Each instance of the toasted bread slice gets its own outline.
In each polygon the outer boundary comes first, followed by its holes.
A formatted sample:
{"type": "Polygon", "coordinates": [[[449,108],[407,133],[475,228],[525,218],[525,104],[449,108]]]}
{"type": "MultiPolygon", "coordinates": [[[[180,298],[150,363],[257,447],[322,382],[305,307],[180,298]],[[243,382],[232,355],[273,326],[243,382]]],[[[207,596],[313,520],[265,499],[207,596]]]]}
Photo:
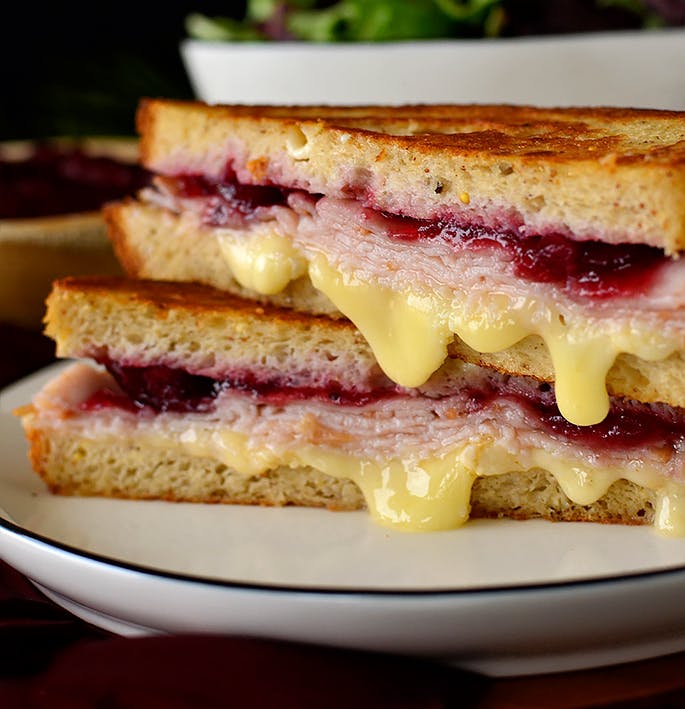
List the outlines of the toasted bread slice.
{"type": "Polygon", "coordinates": [[[196,284],[122,279],[115,277],[79,277],[56,281],[47,302],[45,333],[55,340],[58,357],[79,357],[98,356],[106,347],[108,359],[130,363],[175,366],[215,377],[226,371],[259,369],[264,375],[284,377],[306,373],[322,382],[335,381],[355,389],[391,384],[381,371],[367,343],[349,321],[304,315],[291,310],[265,306],[196,284]]]}
{"type": "MultiPolygon", "coordinates": [[[[144,164],[163,176],[140,199],[169,211],[158,236],[145,241],[152,215],[129,205],[110,220],[119,255],[131,274],[155,278],[198,279],[235,292],[277,294],[280,304],[321,312],[329,311],[302,274],[363,332],[385,372],[402,386],[420,386],[440,365],[455,334],[478,352],[506,351],[532,335],[543,338],[554,366],[555,389],[562,415],[580,426],[600,422],[609,411],[605,376],[622,352],[649,362],[677,356],[685,346],[680,263],[663,255],[677,253],[684,242],[685,154],[685,113],[610,109],[543,109],[509,106],[422,106],[387,108],[212,107],[200,104],[150,101],[142,104],[139,115],[144,164]],[[179,254],[171,254],[164,239],[169,227],[179,254]],[[623,273],[624,285],[611,285],[614,275],[623,273]]],[[[550,359],[529,363],[516,355],[492,360],[498,367],[548,377],[550,359]]],[[[631,384],[607,391],[663,397],[660,384],[648,383],[642,391],[631,384]]]]}
{"type": "Polygon", "coordinates": [[[202,174],[218,179],[229,167],[245,183],[285,185],[331,196],[357,196],[378,210],[427,219],[449,216],[463,222],[498,224],[503,218],[530,231],[555,232],[578,239],[596,239],[610,243],[645,243],[673,253],[685,248],[685,112],[606,108],[549,109],[521,106],[291,107],[212,106],[178,101],[149,100],[142,103],[138,115],[143,165],[160,174],[202,174]]]}

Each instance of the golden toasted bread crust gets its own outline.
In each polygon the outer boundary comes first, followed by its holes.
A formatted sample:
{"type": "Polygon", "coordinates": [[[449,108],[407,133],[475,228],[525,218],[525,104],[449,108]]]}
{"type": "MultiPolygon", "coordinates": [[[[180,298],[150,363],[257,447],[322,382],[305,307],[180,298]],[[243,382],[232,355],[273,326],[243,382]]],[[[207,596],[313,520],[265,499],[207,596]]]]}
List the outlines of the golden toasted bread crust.
{"type": "Polygon", "coordinates": [[[149,100],[142,103],[138,115],[142,160],[148,168],[165,174],[202,173],[221,178],[229,166],[246,182],[283,184],[329,195],[356,195],[378,209],[423,218],[450,217],[494,224],[503,219],[532,231],[557,231],[576,238],[651,244],[672,253],[685,247],[685,112],[605,108],[549,109],[519,106],[295,107],[210,106],[188,102],[149,100]]]}
{"type": "MultiPolygon", "coordinates": [[[[144,260],[140,252],[133,247],[128,238],[125,218],[126,210],[133,202],[128,199],[103,205],[102,216],[106,225],[106,232],[117,259],[124,271],[133,277],[142,277],[142,271],[144,267],[144,260]]],[[[157,231],[150,224],[146,230],[152,237],[157,231]]]]}
{"type": "Polygon", "coordinates": [[[573,108],[542,108],[531,106],[505,105],[311,106],[254,106],[232,105],[216,106],[186,101],[147,99],[141,102],[137,115],[137,128],[142,137],[141,152],[143,162],[153,159],[156,135],[156,121],[165,122],[164,111],[175,111],[187,115],[190,121],[195,116],[202,116],[206,122],[242,120],[261,121],[267,130],[271,124],[314,122],[330,130],[347,129],[373,134],[373,138],[389,145],[395,143],[407,148],[433,151],[438,148],[452,152],[454,156],[475,155],[486,152],[505,157],[529,156],[536,161],[560,161],[610,158],[621,164],[657,162],[674,167],[685,166],[684,126],[685,112],[642,109],[603,107],[573,108]]]}
{"type": "Polygon", "coordinates": [[[46,333],[56,341],[58,357],[105,356],[115,361],[141,365],[163,364],[217,377],[243,369],[279,378],[305,374],[323,386],[332,380],[361,390],[389,384],[364,339],[349,321],[302,314],[296,311],[257,303],[199,284],[92,277],[64,279],[56,282],[47,300],[46,333]]]}
{"type": "Polygon", "coordinates": [[[166,320],[170,312],[183,312],[193,317],[235,319],[247,324],[262,322],[273,323],[296,330],[309,331],[323,328],[330,334],[339,332],[357,339],[357,331],[349,321],[332,319],[322,316],[311,316],[294,310],[267,306],[201,284],[139,279],[130,279],[113,276],[84,276],[59,279],[53,285],[53,290],[48,299],[46,321],[49,328],[59,300],[63,300],[63,306],[72,307],[73,299],[83,299],[84,303],[96,308],[98,303],[105,302],[121,309],[142,309],[151,322],[155,318],[166,320]]]}

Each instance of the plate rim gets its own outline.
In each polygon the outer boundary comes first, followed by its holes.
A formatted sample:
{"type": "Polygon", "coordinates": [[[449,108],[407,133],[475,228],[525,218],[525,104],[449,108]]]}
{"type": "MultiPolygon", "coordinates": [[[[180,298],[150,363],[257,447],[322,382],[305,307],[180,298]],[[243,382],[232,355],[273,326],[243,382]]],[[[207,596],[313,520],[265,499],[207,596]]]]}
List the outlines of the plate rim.
{"type": "Polygon", "coordinates": [[[188,583],[227,590],[323,596],[406,598],[461,597],[506,594],[519,594],[543,592],[589,590],[608,586],[652,582],[656,579],[663,579],[685,575],[685,564],[673,567],[632,572],[611,576],[495,586],[459,588],[413,589],[409,587],[396,589],[365,587],[301,586],[285,584],[274,584],[234,580],[195,575],[148,566],[90,551],[47,537],[0,516],[0,533],[4,532],[14,537],[70,556],[116,570],[166,581],[188,583]]]}

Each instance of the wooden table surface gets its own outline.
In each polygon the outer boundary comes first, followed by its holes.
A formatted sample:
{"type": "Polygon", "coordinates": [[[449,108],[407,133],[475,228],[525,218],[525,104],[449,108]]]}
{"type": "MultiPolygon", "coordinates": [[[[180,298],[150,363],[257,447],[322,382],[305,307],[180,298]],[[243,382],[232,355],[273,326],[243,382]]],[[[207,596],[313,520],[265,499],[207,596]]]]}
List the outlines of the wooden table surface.
{"type": "MultiPolygon", "coordinates": [[[[107,706],[224,706],[228,696],[239,706],[259,706],[308,707],[376,706],[419,707],[500,707],[533,709],[547,707],[685,707],[685,653],[628,664],[571,673],[495,680],[414,660],[243,638],[184,636],[130,639],[120,638],[91,627],[54,605],[17,573],[3,564],[0,568],[0,706],[84,707],[107,701],[107,706]],[[234,668],[226,685],[212,680],[234,668]],[[258,666],[260,680],[254,675],[258,666]]],[[[0,325],[0,386],[4,386],[52,361],[53,345],[37,333],[0,325]]]]}

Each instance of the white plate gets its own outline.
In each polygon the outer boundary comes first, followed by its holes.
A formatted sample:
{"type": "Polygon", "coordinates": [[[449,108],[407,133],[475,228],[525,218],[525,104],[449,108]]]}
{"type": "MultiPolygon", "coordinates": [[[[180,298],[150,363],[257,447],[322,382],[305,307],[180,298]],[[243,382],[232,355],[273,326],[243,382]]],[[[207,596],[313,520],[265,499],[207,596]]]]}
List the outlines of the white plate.
{"type": "Polygon", "coordinates": [[[0,443],[0,502],[6,513],[0,521],[0,555],[68,609],[97,625],[125,634],[161,632],[213,632],[243,634],[434,657],[489,674],[504,675],[570,670],[633,660],[685,650],[685,539],[662,538],[650,529],[542,522],[476,521],[455,532],[411,534],[376,527],[364,514],[290,508],[275,509],[51,497],[26,463],[26,447],[17,421],[7,412],[27,401],[40,384],[55,372],[54,366],[6,390],[0,398],[0,443]]]}

